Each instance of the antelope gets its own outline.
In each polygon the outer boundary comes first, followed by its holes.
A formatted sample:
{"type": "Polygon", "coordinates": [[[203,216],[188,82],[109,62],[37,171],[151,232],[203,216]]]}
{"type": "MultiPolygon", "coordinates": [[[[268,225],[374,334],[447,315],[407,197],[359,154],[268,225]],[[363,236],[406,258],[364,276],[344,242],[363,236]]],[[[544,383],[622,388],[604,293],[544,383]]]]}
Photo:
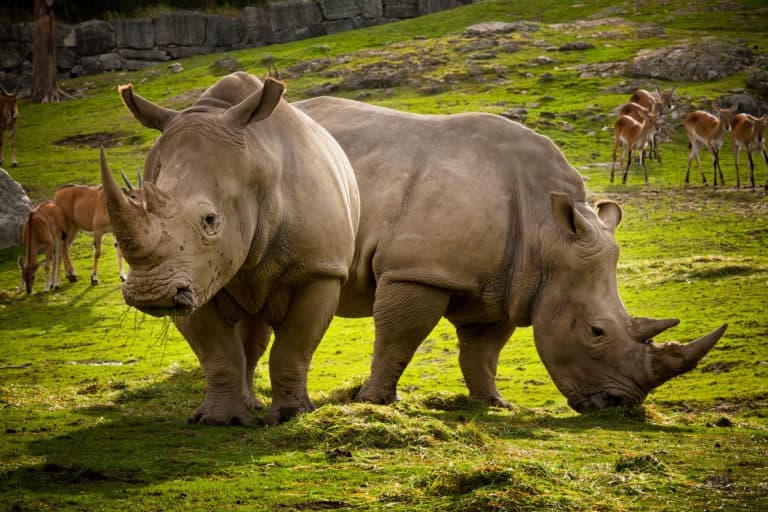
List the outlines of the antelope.
{"type": "Polygon", "coordinates": [[[650,135],[655,128],[657,121],[657,117],[654,113],[646,111],[639,111],[643,121],[639,122],[629,115],[623,115],[619,117],[614,126],[614,136],[613,159],[611,171],[611,182],[614,182],[614,172],[616,160],[616,150],[620,144],[622,148],[620,159],[624,156],[625,147],[628,150],[627,163],[623,173],[622,184],[626,183],[628,171],[631,163],[632,151],[636,149],[640,152],[640,164],[643,170],[645,181],[647,184],[648,178],[645,163],[644,152],[643,148],[647,142],[650,135]]]}
{"type": "MultiPolygon", "coordinates": [[[[674,93],[676,88],[664,91],[656,87],[655,92],[650,92],[644,89],[638,89],[630,98],[629,102],[637,104],[658,115],[662,114],[664,110],[669,110],[674,109],[674,93]]],[[[660,154],[658,150],[655,132],[649,137],[650,153],[651,159],[655,158],[661,164],[660,154]]]]}
{"type": "Polygon", "coordinates": [[[16,293],[21,293],[25,286],[28,296],[31,292],[39,265],[37,258],[40,253],[45,253],[44,267],[46,272],[46,283],[43,291],[48,292],[52,289],[58,289],[60,285],[60,268],[64,221],[63,212],[51,201],[42,204],[30,213],[23,226],[22,235],[22,243],[25,251],[23,259],[20,255],[17,262],[21,272],[21,279],[16,293]]]}
{"type": "MultiPolygon", "coordinates": [[[[76,236],[81,230],[92,231],[94,235],[94,257],[91,278],[91,285],[99,284],[97,272],[98,261],[101,254],[101,242],[103,235],[112,231],[110,219],[107,212],[104,193],[101,186],[65,185],[56,191],[54,201],[64,213],[65,237],[62,254],[67,278],[71,283],[77,280],[77,276],[69,257],[69,249],[76,236]]],[[[143,194],[141,178],[139,173],[139,189],[133,187],[126,176],[122,174],[127,186],[122,192],[138,201],[143,201],[143,194]]],[[[127,277],[123,269],[121,250],[115,241],[119,274],[121,281],[125,281],[127,277]]]]}
{"type": "Polygon", "coordinates": [[[723,174],[719,162],[719,151],[722,146],[725,133],[730,129],[732,115],[737,106],[726,109],[716,106],[717,111],[715,115],[699,110],[691,112],[684,120],[684,125],[688,136],[690,153],[688,158],[688,162],[685,183],[689,184],[689,177],[691,161],[696,158],[702,176],[703,184],[707,184],[706,178],[701,166],[699,152],[702,145],[706,146],[712,154],[713,160],[713,186],[718,187],[717,177],[719,172],[721,183],[725,185],[723,174]]]}
{"type": "Polygon", "coordinates": [[[6,129],[8,132],[8,140],[10,147],[11,163],[14,168],[18,165],[15,153],[15,141],[16,125],[19,114],[17,103],[17,97],[15,93],[8,93],[1,85],[0,88],[0,125],[0,166],[4,161],[4,152],[3,148],[4,136],[6,129]]]}
{"type": "MultiPolygon", "coordinates": [[[[764,132],[766,124],[768,120],[768,112],[759,118],[745,113],[735,115],[731,123],[731,133],[736,172],[736,176],[737,188],[740,188],[739,163],[739,155],[741,148],[745,148],[747,154],[749,166],[748,165],[750,185],[753,190],[755,187],[754,172],[754,163],[752,157],[752,152],[760,151],[768,167],[768,154],[767,156],[764,140],[764,132]]],[[[768,190],[768,179],[765,186],[768,190]]]]}

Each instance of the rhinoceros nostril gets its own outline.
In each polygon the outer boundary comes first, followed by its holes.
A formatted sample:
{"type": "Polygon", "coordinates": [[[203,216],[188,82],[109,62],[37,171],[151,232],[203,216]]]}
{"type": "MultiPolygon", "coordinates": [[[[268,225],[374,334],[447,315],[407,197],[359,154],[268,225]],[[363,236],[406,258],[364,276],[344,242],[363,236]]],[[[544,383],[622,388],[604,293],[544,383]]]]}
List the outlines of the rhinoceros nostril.
{"type": "Polygon", "coordinates": [[[186,287],[178,288],[176,294],[173,299],[175,305],[180,308],[192,308],[194,305],[194,297],[190,289],[186,287]]]}

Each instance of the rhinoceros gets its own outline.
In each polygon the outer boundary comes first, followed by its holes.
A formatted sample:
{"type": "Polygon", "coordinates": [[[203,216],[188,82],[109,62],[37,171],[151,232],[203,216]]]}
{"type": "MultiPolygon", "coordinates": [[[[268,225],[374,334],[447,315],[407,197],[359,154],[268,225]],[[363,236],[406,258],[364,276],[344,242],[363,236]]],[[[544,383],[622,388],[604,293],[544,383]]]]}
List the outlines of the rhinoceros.
{"type": "Polygon", "coordinates": [[[206,90],[192,106],[181,111],[170,110],[137,95],[129,84],[118,89],[123,101],[139,123],[162,132],[145,159],[143,200],[124,194],[118,187],[101,152],[101,177],[115,237],[131,268],[122,289],[126,303],[154,316],[170,315],[202,364],[207,384],[205,399],[190,420],[214,425],[252,422],[251,410],[262,406],[252,393],[254,366],[275,332],[269,363],[273,399],[266,421],[273,424],[314,408],[307,392],[307,373],[312,354],[334,315],[342,283],[346,280],[354,253],[354,238],[359,222],[359,198],[353,171],[341,147],[321,126],[283,100],[284,84],[269,78],[262,83],[258,78],[239,72],[226,76],[206,90]]]}
{"type": "Polygon", "coordinates": [[[616,271],[619,250],[613,234],[623,215],[618,203],[600,200],[593,209],[587,202],[583,179],[550,139],[500,116],[479,113],[433,116],[406,113],[339,98],[321,97],[293,103],[327,129],[342,145],[356,172],[361,202],[361,216],[354,261],[340,299],[338,316],[374,316],[375,339],[371,373],[356,398],[380,404],[397,400],[397,382],[417,348],[442,316],[455,326],[459,342],[459,363],[470,395],[496,406],[508,406],[495,383],[499,353],[517,326],[533,326],[536,349],[554,382],[575,411],[639,405],[651,390],[674,376],[692,369],[723,335],[726,324],[691,344],[655,343],[653,338],[679,321],[630,317],[617,292],[616,271]]]}

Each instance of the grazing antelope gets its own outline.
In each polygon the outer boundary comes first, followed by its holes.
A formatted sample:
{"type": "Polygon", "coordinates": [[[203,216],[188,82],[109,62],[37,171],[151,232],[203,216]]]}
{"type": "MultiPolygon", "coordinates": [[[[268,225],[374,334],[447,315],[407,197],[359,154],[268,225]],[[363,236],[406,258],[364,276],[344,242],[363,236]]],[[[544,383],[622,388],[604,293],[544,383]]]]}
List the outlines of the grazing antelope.
{"type": "MultiPolygon", "coordinates": [[[[654,92],[650,92],[644,89],[638,89],[630,98],[630,103],[634,103],[643,107],[659,116],[666,110],[674,109],[674,103],[675,99],[674,94],[676,87],[669,90],[660,90],[657,86],[654,92]]],[[[651,159],[655,159],[661,164],[660,154],[658,150],[655,130],[649,137],[650,155],[651,159]]]]}
{"type": "MultiPolygon", "coordinates": [[[[104,193],[101,186],[66,185],[57,190],[54,197],[54,201],[64,213],[65,225],[65,234],[64,249],[62,253],[67,277],[72,282],[76,281],[77,277],[69,257],[69,248],[80,230],[92,231],[94,235],[94,258],[91,279],[91,285],[98,285],[97,265],[101,252],[101,242],[103,235],[112,231],[110,220],[107,212],[104,193]]],[[[123,174],[128,189],[123,191],[129,196],[143,200],[142,190],[134,188],[123,174]]],[[[122,254],[116,242],[115,244],[120,280],[125,281],[127,277],[122,264],[122,254]]]]}
{"type": "Polygon", "coordinates": [[[724,178],[719,162],[719,151],[722,146],[725,133],[730,129],[732,115],[736,108],[735,106],[727,109],[717,107],[717,116],[701,110],[691,112],[684,120],[684,125],[688,136],[690,153],[688,158],[688,162],[685,183],[689,184],[689,177],[691,162],[695,156],[705,185],[707,184],[706,178],[701,166],[699,151],[702,145],[706,146],[712,154],[713,160],[713,186],[718,187],[717,177],[719,172],[721,183],[724,184],[724,178]]]}
{"type": "Polygon", "coordinates": [[[614,126],[614,136],[613,159],[611,171],[611,182],[613,182],[616,159],[616,149],[621,145],[622,147],[620,161],[623,157],[626,148],[628,154],[627,159],[627,164],[623,173],[622,183],[626,183],[627,176],[630,165],[633,150],[638,150],[640,155],[639,161],[644,173],[645,182],[647,183],[648,179],[643,149],[648,140],[650,134],[656,128],[657,117],[654,113],[646,111],[639,111],[643,121],[639,122],[629,115],[623,115],[619,117],[614,126]]]}
{"type": "Polygon", "coordinates": [[[0,166],[4,161],[4,153],[3,148],[4,136],[6,129],[8,132],[8,140],[10,147],[11,163],[14,168],[18,165],[15,153],[15,140],[16,126],[19,113],[17,103],[17,98],[16,94],[8,93],[4,88],[0,87],[1,90],[0,95],[0,166]]]}
{"type": "MultiPolygon", "coordinates": [[[[759,118],[745,113],[736,114],[731,123],[731,133],[736,172],[737,188],[740,188],[739,163],[739,155],[741,148],[745,148],[747,154],[749,166],[748,165],[750,185],[753,190],[755,187],[754,170],[754,163],[752,157],[752,152],[760,151],[768,167],[768,156],[766,153],[764,138],[764,132],[768,118],[768,112],[759,118]]],[[[765,186],[768,190],[768,178],[765,186]]]]}
{"type": "Polygon", "coordinates": [[[17,262],[21,272],[21,280],[16,293],[20,293],[25,287],[28,296],[31,292],[39,265],[37,258],[40,253],[45,253],[45,260],[46,282],[44,291],[49,292],[52,288],[57,289],[60,285],[60,269],[64,219],[63,213],[51,200],[37,207],[30,213],[23,226],[22,235],[22,242],[25,252],[24,257],[19,256],[17,262]]]}

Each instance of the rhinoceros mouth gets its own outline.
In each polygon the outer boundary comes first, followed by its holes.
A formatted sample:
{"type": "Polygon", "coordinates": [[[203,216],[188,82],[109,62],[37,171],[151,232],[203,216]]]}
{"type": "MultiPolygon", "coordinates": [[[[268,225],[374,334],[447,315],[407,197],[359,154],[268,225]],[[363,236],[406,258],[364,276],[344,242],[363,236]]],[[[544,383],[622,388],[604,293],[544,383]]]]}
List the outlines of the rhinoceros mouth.
{"type": "Polygon", "coordinates": [[[622,390],[614,389],[608,389],[603,391],[591,394],[568,399],[568,403],[571,408],[580,413],[585,413],[592,412],[614,407],[636,407],[642,403],[644,397],[640,397],[622,390]]]}
{"type": "Polygon", "coordinates": [[[138,294],[132,294],[127,287],[124,290],[124,297],[127,304],[143,312],[157,317],[181,315],[187,315],[193,311],[197,305],[194,293],[188,286],[174,286],[166,289],[163,293],[150,295],[138,294]]]}

